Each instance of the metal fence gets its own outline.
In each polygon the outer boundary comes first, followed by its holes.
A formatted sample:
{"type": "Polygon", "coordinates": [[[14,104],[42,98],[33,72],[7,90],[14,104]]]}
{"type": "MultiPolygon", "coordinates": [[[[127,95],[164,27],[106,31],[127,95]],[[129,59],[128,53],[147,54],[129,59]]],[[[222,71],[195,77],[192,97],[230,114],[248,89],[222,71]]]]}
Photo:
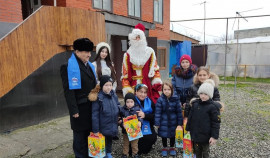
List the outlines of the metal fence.
{"type": "Polygon", "coordinates": [[[229,76],[243,77],[245,80],[247,77],[258,78],[270,78],[270,65],[256,65],[243,64],[239,65],[226,65],[226,68],[225,65],[207,65],[211,72],[213,72],[220,76],[231,77],[229,76]]]}

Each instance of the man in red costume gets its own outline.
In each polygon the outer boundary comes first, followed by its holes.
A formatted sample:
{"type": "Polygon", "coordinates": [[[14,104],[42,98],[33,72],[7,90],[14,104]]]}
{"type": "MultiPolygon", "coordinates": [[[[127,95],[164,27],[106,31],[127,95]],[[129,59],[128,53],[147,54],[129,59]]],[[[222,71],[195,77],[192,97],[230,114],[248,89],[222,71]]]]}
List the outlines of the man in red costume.
{"type": "Polygon", "coordinates": [[[135,29],[129,35],[129,43],[130,47],[124,55],[123,60],[122,71],[122,75],[121,80],[122,78],[123,95],[128,94],[126,93],[130,92],[134,93],[134,88],[137,84],[142,83],[148,86],[148,96],[155,104],[160,95],[158,91],[161,91],[161,86],[162,82],[160,76],[159,67],[157,64],[156,57],[155,53],[153,49],[147,46],[146,38],[144,33],[145,27],[140,23],[135,26],[135,29]]]}

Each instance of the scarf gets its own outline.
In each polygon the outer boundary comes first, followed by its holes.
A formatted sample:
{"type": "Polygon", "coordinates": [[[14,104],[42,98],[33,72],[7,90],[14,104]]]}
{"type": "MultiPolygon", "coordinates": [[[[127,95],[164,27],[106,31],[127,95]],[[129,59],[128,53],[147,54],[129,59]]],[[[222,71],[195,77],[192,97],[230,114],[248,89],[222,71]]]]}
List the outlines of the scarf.
{"type": "MultiPolygon", "coordinates": [[[[73,52],[70,58],[69,57],[67,69],[68,77],[69,88],[70,90],[77,89],[81,89],[81,77],[79,65],[77,60],[74,54],[73,52]]],[[[96,79],[95,68],[92,63],[91,64],[88,60],[88,63],[92,70],[95,76],[95,80],[96,79]]]]}
{"type": "Polygon", "coordinates": [[[197,66],[192,64],[190,66],[186,71],[180,66],[175,67],[175,73],[176,75],[185,79],[191,78],[192,77],[196,74],[197,68],[197,66]]]}
{"type": "MultiPolygon", "coordinates": [[[[153,111],[151,107],[151,100],[147,97],[145,98],[144,103],[144,108],[141,104],[140,100],[136,97],[135,97],[140,107],[145,114],[151,114],[153,111]]],[[[142,133],[143,135],[147,135],[152,134],[151,129],[150,123],[149,121],[143,120],[142,127],[141,126],[142,133]]]]}
{"type": "Polygon", "coordinates": [[[138,96],[135,97],[137,102],[144,113],[149,114],[151,114],[153,111],[151,107],[151,103],[152,101],[147,97],[145,98],[144,103],[144,107],[142,106],[140,100],[136,97],[138,96]]]}

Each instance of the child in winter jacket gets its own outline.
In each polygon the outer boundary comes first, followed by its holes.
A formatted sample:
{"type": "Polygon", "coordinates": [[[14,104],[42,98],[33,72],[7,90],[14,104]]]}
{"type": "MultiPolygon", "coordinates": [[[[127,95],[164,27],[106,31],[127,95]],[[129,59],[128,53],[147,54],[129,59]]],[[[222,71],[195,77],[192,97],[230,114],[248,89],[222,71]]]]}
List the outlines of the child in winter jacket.
{"type": "Polygon", "coordinates": [[[189,88],[192,86],[193,82],[193,78],[196,73],[197,69],[197,66],[192,64],[192,60],[190,56],[185,54],[180,59],[180,66],[175,67],[175,74],[172,79],[172,83],[174,91],[178,96],[180,98],[181,104],[183,108],[185,107],[186,99],[188,92],[189,88]]]}
{"type": "MultiPolygon", "coordinates": [[[[121,118],[123,118],[136,114],[139,121],[139,125],[141,128],[141,122],[143,121],[139,116],[138,118],[137,111],[141,110],[139,106],[136,104],[135,103],[135,95],[132,93],[127,93],[124,98],[125,104],[124,106],[120,108],[120,114],[121,118]]],[[[123,136],[123,153],[122,158],[127,158],[129,153],[129,144],[131,144],[132,150],[132,154],[133,158],[138,158],[138,143],[139,139],[134,140],[129,143],[128,135],[127,134],[126,130],[123,126],[123,123],[121,124],[123,136]]]]}
{"type": "Polygon", "coordinates": [[[209,158],[209,151],[210,153],[209,144],[214,145],[219,137],[220,121],[220,116],[219,107],[222,105],[216,105],[220,103],[215,102],[212,100],[214,92],[214,82],[211,80],[207,80],[207,81],[203,83],[200,87],[198,91],[198,95],[200,96],[200,99],[196,99],[192,101],[191,102],[191,110],[189,115],[187,125],[185,130],[190,131],[192,142],[193,140],[193,145],[194,153],[196,154],[196,158],[209,158]]]}
{"type": "Polygon", "coordinates": [[[205,67],[199,67],[196,74],[193,79],[193,84],[190,88],[188,92],[188,94],[186,100],[186,104],[185,108],[184,117],[187,118],[189,114],[190,110],[190,102],[192,98],[199,98],[199,96],[197,92],[200,87],[204,82],[205,80],[209,79],[213,80],[215,84],[214,89],[214,93],[212,99],[214,101],[220,101],[220,96],[218,88],[217,89],[219,82],[219,77],[215,74],[209,71],[209,69],[205,67]]]}
{"type": "Polygon", "coordinates": [[[98,134],[98,132],[102,133],[105,137],[106,158],[112,158],[111,152],[112,150],[112,138],[118,135],[118,120],[120,104],[118,100],[118,98],[116,94],[112,89],[112,85],[113,81],[111,77],[106,75],[100,77],[100,87],[101,91],[95,94],[93,90],[90,93],[89,99],[94,99],[93,95],[97,94],[96,100],[93,102],[92,107],[92,129],[93,133],[98,134]]]}
{"type": "Polygon", "coordinates": [[[179,97],[175,94],[173,92],[173,88],[171,84],[166,82],[162,84],[162,92],[163,92],[159,99],[158,99],[156,104],[155,119],[155,125],[158,129],[158,134],[162,139],[163,148],[161,153],[163,157],[168,155],[168,151],[171,156],[175,156],[176,155],[176,151],[174,147],[175,143],[175,132],[176,128],[181,128],[181,127],[183,123],[182,112],[179,97]],[[170,140],[170,148],[167,148],[167,138],[171,139],[170,140]]]}

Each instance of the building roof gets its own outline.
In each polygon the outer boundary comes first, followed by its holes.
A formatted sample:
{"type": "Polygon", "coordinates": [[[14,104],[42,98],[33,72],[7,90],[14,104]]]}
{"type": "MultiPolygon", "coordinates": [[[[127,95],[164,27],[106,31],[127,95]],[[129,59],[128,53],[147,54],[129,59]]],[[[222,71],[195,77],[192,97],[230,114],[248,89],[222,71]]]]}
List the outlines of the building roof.
{"type": "MultiPolygon", "coordinates": [[[[261,37],[247,38],[240,39],[239,38],[238,43],[257,43],[270,42],[270,36],[259,36],[261,37]]],[[[227,43],[230,44],[235,44],[237,43],[237,39],[232,39],[234,40],[228,40],[227,43]]],[[[224,44],[227,42],[225,41],[221,41],[217,43],[212,43],[215,44],[224,44]]]]}
{"type": "Polygon", "coordinates": [[[185,40],[190,41],[194,44],[199,44],[200,41],[195,39],[191,37],[189,37],[180,33],[176,32],[175,32],[172,30],[170,30],[170,40],[183,41],[185,40]]]}

